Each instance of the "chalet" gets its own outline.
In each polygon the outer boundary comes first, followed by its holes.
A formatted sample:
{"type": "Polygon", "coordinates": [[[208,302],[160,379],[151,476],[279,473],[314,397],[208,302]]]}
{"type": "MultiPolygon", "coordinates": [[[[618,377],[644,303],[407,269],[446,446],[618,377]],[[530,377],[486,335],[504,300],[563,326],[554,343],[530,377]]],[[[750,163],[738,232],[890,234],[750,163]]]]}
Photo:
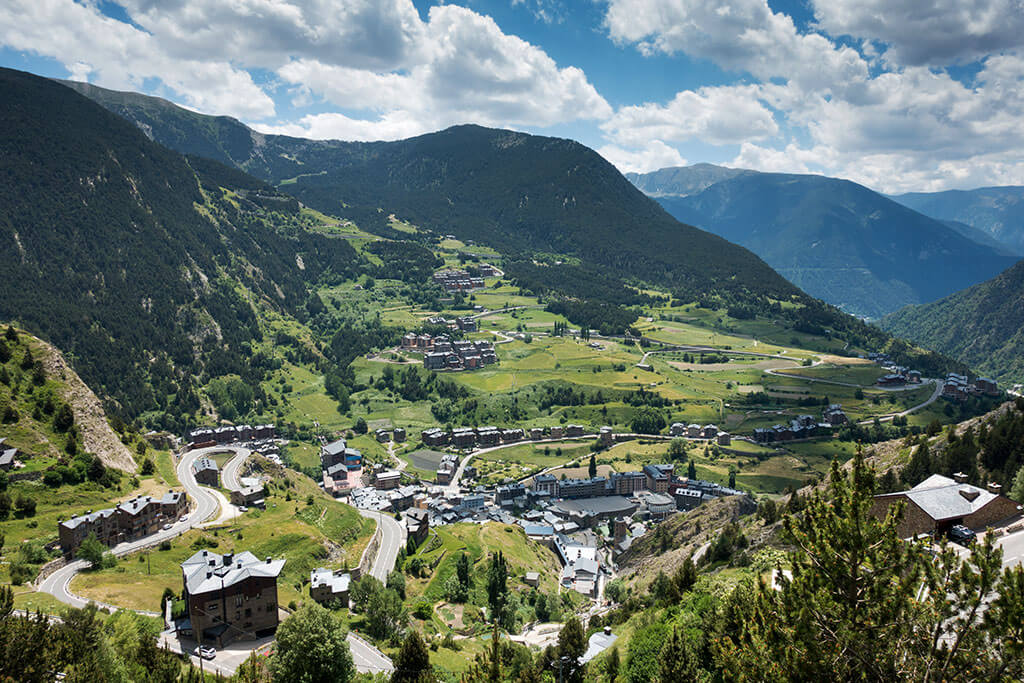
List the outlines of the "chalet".
{"type": "Polygon", "coordinates": [[[472,428],[460,428],[454,430],[452,434],[451,441],[453,446],[464,449],[473,447],[477,441],[477,432],[472,428]]]}
{"type": "Polygon", "coordinates": [[[974,386],[979,392],[989,396],[998,396],[1000,392],[999,391],[997,382],[990,378],[982,377],[975,380],[974,386]]]}
{"type": "Polygon", "coordinates": [[[430,353],[426,353],[423,358],[424,368],[428,370],[441,370],[447,368],[448,354],[443,352],[432,352],[430,353]]]}
{"type": "Polygon", "coordinates": [[[375,432],[375,437],[378,442],[382,443],[386,443],[391,440],[390,432],[386,429],[377,429],[375,432]]]}
{"type": "Polygon", "coordinates": [[[424,444],[431,447],[440,446],[447,444],[450,438],[450,434],[439,428],[435,427],[421,431],[421,439],[424,444]]]}
{"type": "Polygon", "coordinates": [[[697,424],[691,424],[687,426],[687,436],[690,438],[700,438],[702,430],[701,426],[697,424]]]}
{"type": "Polygon", "coordinates": [[[254,507],[263,508],[265,505],[265,496],[264,489],[262,485],[256,486],[248,486],[238,490],[231,492],[231,503],[236,506],[254,507]]]}
{"type": "Polygon", "coordinates": [[[417,546],[421,545],[427,538],[430,529],[429,514],[427,510],[413,507],[405,512],[405,521],[408,537],[414,540],[417,546]]]}
{"type": "Polygon", "coordinates": [[[718,434],[718,430],[717,426],[712,424],[713,425],[707,425],[702,428],[701,433],[702,437],[706,439],[715,439],[718,434]]]}
{"type": "Polygon", "coordinates": [[[407,435],[405,428],[396,427],[393,431],[393,440],[397,443],[401,443],[406,441],[407,435]]]}
{"type": "Polygon", "coordinates": [[[525,439],[525,431],[521,428],[514,428],[510,429],[501,430],[502,443],[513,443],[521,441],[525,439]]]}
{"type": "Polygon", "coordinates": [[[13,466],[19,449],[5,446],[5,439],[0,438],[0,470],[5,471],[9,471],[13,466]]]}
{"type": "Polygon", "coordinates": [[[884,516],[892,505],[902,501],[906,506],[898,531],[901,537],[908,538],[921,534],[945,534],[953,525],[963,525],[973,529],[983,528],[1019,513],[1022,506],[1001,494],[998,485],[991,485],[986,489],[967,484],[965,475],[958,473],[952,479],[941,475],[932,475],[916,486],[906,491],[875,496],[871,514],[880,518],[884,516]]]}
{"type": "Polygon", "coordinates": [[[614,444],[614,433],[612,427],[608,426],[602,426],[599,430],[599,439],[602,446],[608,447],[614,444]]]}
{"type": "Polygon", "coordinates": [[[536,427],[530,429],[529,435],[531,440],[538,440],[543,439],[544,435],[544,428],[536,427]]]}
{"type": "Polygon", "coordinates": [[[550,437],[553,439],[559,439],[564,438],[565,432],[564,427],[560,426],[552,426],[550,429],[550,437]]]}
{"type": "Polygon", "coordinates": [[[731,436],[728,432],[720,431],[717,435],[717,441],[718,445],[725,446],[731,445],[731,436]]]}
{"type": "Polygon", "coordinates": [[[502,438],[502,431],[494,427],[486,426],[488,427],[482,427],[477,430],[477,439],[481,447],[487,447],[500,445],[502,438]]]}
{"type": "Polygon", "coordinates": [[[476,332],[478,328],[477,320],[475,318],[466,316],[468,317],[460,317],[456,319],[456,324],[459,330],[466,332],[476,332]]]}
{"type": "Polygon", "coordinates": [[[396,488],[400,485],[401,473],[393,470],[381,470],[375,474],[375,488],[383,490],[387,490],[396,488]]]}
{"type": "Polygon", "coordinates": [[[213,643],[220,647],[234,640],[253,640],[273,633],[279,624],[277,582],[286,560],[259,559],[250,552],[220,555],[209,550],[201,550],[182,563],[183,593],[188,611],[188,619],[179,629],[202,644],[213,643]]]}
{"type": "Polygon", "coordinates": [[[347,608],[349,604],[349,589],[351,581],[351,574],[344,570],[332,570],[321,568],[313,569],[310,575],[310,597],[315,601],[323,605],[335,605],[347,608]]]}
{"type": "Polygon", "coordinates": [[[675,437],[685,437],[687,434],[687,429],[685,424],[679,422],[675,422],[670,426],[669,435],[675,437]]]}
{"type": "Polygon", "coordinates": [[[200,458],[193,463],[193,473],[196,483],[216,488],[219,484],[219,470],[217,464],[213,459],[207,458],[200,458]]]}
{"type": "Polygon", "coordinates": [[[585,432],[584,427],[580,425],[576,425],[570,424],[565,427],[565,436],[571,438],[580,437],[584,436],[585,432]]]}

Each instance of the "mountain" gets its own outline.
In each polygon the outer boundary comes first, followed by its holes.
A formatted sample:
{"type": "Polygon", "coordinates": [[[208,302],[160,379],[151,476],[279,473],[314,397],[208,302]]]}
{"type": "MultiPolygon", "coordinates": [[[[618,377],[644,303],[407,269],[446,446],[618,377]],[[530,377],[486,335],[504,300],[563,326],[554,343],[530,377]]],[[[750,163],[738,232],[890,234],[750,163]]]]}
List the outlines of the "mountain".
{"type": "Polygon", "coordinates": [[[980,371],[1000,379],[1024,381],[1024,260],[994,278],[929,304],[906,307],[878,321],[883,328],[959,359],[980,371]]]}
{"type": "Polygon", "coordinates": [[[757,172],[741,169],[734,169],[706,163],[699,163],[685,167],[669,167],[643,174],[627,173],[626,178],[646,194],[653,197],[670,196],[687,196],[698,193],[716,183],[742,175],[753,174],[757,172]]]}
{"type": "Polygon", "coordinates": [[[84,381],[107,401],[107,408],[128,421],[148,412],[188,415],[200,407],[196,387],[214,377],[232,374],[257,382],[261,371],[249,345],[262,337],[255,310],[259,306],[300,315],[308,295],[308,284],[328,271],[343,272],[362,258],[343,240],[298,230],[297,203],[258,181],[213,162],[197,159],[194,167],[185,157],[149,140],[138,128],[57,82],[4,68],[0,73],[0,223],[0,320],[12,320],[66,352],[84,381]],[[236,185],[229,193],[219,183],[236,185]]]}
{"type": "Polygon", "coordinates": [[[933,193],[911,193],[893,196],[894,200],[926,215],[943,221],[957,221],[971,226],[987,234],[1016,254],[1024,254],[1024,186],[1004,186],[982,188],[970,190],[955,190],[933,193]]]}
{"type": "Polygon", "coordinates": [[[959,221],[954,220],[938,219],[941,223],[954,230],[963,236],[979,244],[990,247],[999,252],[1007,255],[1019,257],[1021,253],[1016,251],[1008,245],[1000,242],[987,233],[980,229],[959,221]]]}
{"type": "Polygon", "coordinates": [[[747,250],[691,226],[681,225],[631,184],[595,151],[573,141],[465,125],[402,141],[364,143],[308,140],[257,133],[228,118],[199,115],[155,98],[72,83],[68,84],[139,126],[155,140],[182,152],[203,154],[224,161],[284,189],[304,203],[328,214],[353,218],[363,228],[386,235],[388,215],[394,214],[425,229],[487,244],[515,259],[531,260],[538,252],[580,259],[614,276],[666,286],[679,296],[691,299],[710,290],[724,292],[735,298],[800,296],[800,292],[747,250]]]}
{"type": "MultiPolygon", "coordinates": [[[[664,193],[656,199],[679,220],[699,226],[753,250],[781,274],[807,292],[858,316],[877,317],[908,304],[931,301],[983,280],[1003,270],[1017,260],[1012,255],[964,237],[960,232],[850,181],[820,176],[728,171],[723,179],[698,189],[714,177],[704,167],[687,174],[685,169],[672,169],[678,184],[654,183],[664,193]]],[[[646,177],[636,179],[640,186],[653,186],[646,177]]],[[[668,176],[663,172],[655,172],[663,180],[668,176]]]]}

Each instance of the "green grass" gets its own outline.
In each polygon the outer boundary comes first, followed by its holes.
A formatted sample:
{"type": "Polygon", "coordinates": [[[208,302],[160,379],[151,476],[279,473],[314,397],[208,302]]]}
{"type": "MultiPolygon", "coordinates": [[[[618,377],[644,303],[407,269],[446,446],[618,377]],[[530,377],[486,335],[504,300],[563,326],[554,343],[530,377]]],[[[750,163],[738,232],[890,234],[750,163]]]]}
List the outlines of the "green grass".
{"type": "Polygon", "coordinates": [[[373,531],[374,523],[360,516],[355,509],[330,499],[309,478],[290,472],[280,485],[274,485],[267,499],[267,511],[251,510],[228,525],[213,530],[193,530],[174,540],[170,550],[136,554],[121,559],[114,568],[81,574],[73,580],[72,590],[82,596],[129,608],[154,610],[165,587],[181,591],[181,562],[197,551],[199,538],[216,545],[212,549],[217,553],[251,551],[258,557],[271,556],[288,560],[278,584],[279,599],[282,604],[301,599],[303,584],[312,569],[319,566],[355,566],[373,531]],[[306,504],[308,495],[313,497],[313,505],[306,504]]]}

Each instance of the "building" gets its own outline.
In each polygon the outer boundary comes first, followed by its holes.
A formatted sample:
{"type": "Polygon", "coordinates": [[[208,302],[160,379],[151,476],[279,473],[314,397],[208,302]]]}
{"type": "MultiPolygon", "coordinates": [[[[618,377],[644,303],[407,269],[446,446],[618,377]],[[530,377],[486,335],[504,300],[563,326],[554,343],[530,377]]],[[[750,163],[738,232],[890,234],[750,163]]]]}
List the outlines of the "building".
{"type": "Polygon", "coordinates": [[[974,386],[979,392],[989,396],[998,396],[1000,392],[999,391],[997,382],[990,378],[982,377],[975,380],[974,386]]]}
{"type": "Polygon", "coordinates": [[[645,490],[647,483],[647,477],[643,472],[635,471],[630,472],[612,473],[610,477],[610,489],[615,495],[626,496],[630,496],[636,492],[645,490]]]}
{"type": "Polygon", "coordinates": [[[702,428],[702,437],[706,439],[716,439],[719,431],[717,426],[712,424],[713,425],[707,425],[702,428]]]}
{"type": "Polygon", "coordinates": [[[277,580],[285,564],[285,560],[259,559],[250,552],[220,555],[209,550],[200,550],[182,564],[183,592],[188,611],[187,623],[179,630],[185,631],[202,644],[215,643],[219,648],[234,640],[250,640],[274,633],[279,623],[278,612],[277,580]]]}
{"type": "Polygon", "coordinates": [[[98,540],[106,546],[111,547],[125,541],[137,539],[156,532],[165,524],[176,522],[188,509],[187,493],[171,490],[160,499],[149,496],[140,496],[121,503],[115,507],[87,513],[58,523],[58,536],[63,554],[67,557],[72,557],[83,540],[94,533],[98,540]]]}
{"type": "Polygon", "coordinates": [[[676,511],[677,507],[675,498],[664,493],[645,492],[641,492],[637,494],[638,499],[645,505],[652,519],[663,519],[671,513],[676,511]]]}
{"type": "Polygon", "coordinates": [[[465,449],[471,448],[476,445],[477,437],[477,432],[472,428],[460,428],[454,430],[451,437],[451,441],[452,445],[458,448],[465,449]]]}
{"type": "Polygon", "coordinates": [[[703,500],[703,495],[702,491],[695,488],[677,488],[673,494],[677,509],[687,511],[700,506],[703,500]]]}
{"type": "Polygon", "coordinates": [[[836,426],[844,424],[849,420],[839,404],[830,404],[823,412],[823,418],[825,423],[831,426],[836,426]]]}
{"type": "Polygon", "coordinates": [[[351,580],[351,576],[349,572],[342,570],[333,570],[318,568],[312,571],[310,575],[310,597],[322,605],[336,605],[347,608],[349,604],[349,588],[351,580]]]}
{"type": "Polygon", "coordinates": [[[401,476],[400,472],[392,470],[381,470],[375,474],[375,487],[382,490],[398,488],[401,476]]]}
{"type": "Polygon", "coordinates": [[[933,475],[908,491],[875,496],[872,512],[877,518],[885,515],[892,504],[902,501],[907,505],[897,531],[902,537],[907,538],[922,534],[945,534],[953,525],[963,525],[973,529],[982,528],[1017,514],[1021,508],[1017,503],[999,493],[999,486],[991,484],[985,489],[968,484],[964,475],[957,473],[953,479],[940,475],[933,475]]]}
{"type": "Polygon", "coordinates": [[[478,429],[476,433],[476,437],[478,442],[481,447],[488,447],[500,445],[502,441],[502,432],[498,428],[491,426],[485,426],[478,429]]]}
{"type": "Polygon", "coordinates": [[[565,426],[565,436],[571,438],[582,437],[585,433],[584,427],[581,425],[577,425],[571,424],[565,426]]]}
{"type": "Polygon", "coordinates": [[[210,458],[200,458],[193,463],[193,473],[196,483],[215,488],[219,486],[219,469],[216,462],[210,458]]]}
{"type": "Polygon", "coordinates": [[[647,481],[646,488],[650,491],[657,493],[667,493],[673,470],[673,465],[645,465],[643,471],[647,481]]]}
{"type": "Polygon", "coordinates": [[[559,483],[557,478],[550,474],[539,474],[533,477],[533,488],[539,492],[546,492],[553,497],[557,497],[559,490],[559,483]]]}
{"type": "Polygon", "coordinates": [[[569,479],[561,480],[558,485],[559,497],[568,499],[583,498],[589,498],[607,495],[608,481],[605,477],[595,477],[587,479],[569,479]]]}
{"type": "Polygon", "coordinates": [[[397,443],[401,443],[405,441],[407,437],[405,428],[396,427],[393,431],[393,440],[397,443]]]}
{"type": "Polygon", "coordinates": [[[439,428],[436,427],[421,431],[421,439],[424,445],[435,447],[447,444],[450,438],[450,434],[439,428]]]}
{"type": "Polygon", "coordinates": [[[342,464],[349,470],[353,470],[361,468],[362,464],[362,456],[359,450],[348,447],[345,439],[339,439],[321,447],[320,457],[322,470],[326,471],[337,465],[342,464]]]}
{"type": "Polygon", "coordinates": [[[687,436],[690,438],[699,438],[701,434],[701,426],[697,424],[691,424],[687,426],[687,436]]]}
{"type": "Polygon", "coordinates": [[[530,571],[532,572],[526,572],[524,579],[525,583],[530,586],[535,587],[539,586],[540,580],[540,572],[530,571]]]}
{"type": "Polygon", "coordinates": [[[562,439],[565,435],[565,429],[561,426],[552,426],[550,429],[550,437],[553,439],[562,439]]]}
{"type": "Polygon", "coordinates": [[[526,493],[524,485],[517,482],[506,485],[497,487],[495,498],[495,503],[500,506],[513,504],[516,498],[525,497],[526,493]]]}
{"type": "Polygon", "coordinates": [[[0,470],[5,471],[9,471],[13,467],[16,455],[19,451],[15,448],[5,446],[5,439],[0,438],[0,470]]]}
{"type": "Polygon", "coordinates": [[[682,423],[676,422],[671,425],[669,432],[670,436],[677,437],[683,437],[687,436],[687,430],[686,425],[682,423]]]}
{"type": "Polygon", "coordinates": [[[417,546],[421,545],[427,538],[430,529],[429,516],[429,512],[425,509],[413,507],[405,512],[405,521],[408,538],[414,539],[417,546]]]}
{"type": "Polygon", "coordinates": [[[602,446],[609,447],[614,444],[614,433],[611,426],[602,426],[599,431],[599,439],[602,446]]]}
{"type": "Polygon", "coordinates": [[[543,439],[544,435],[543,428],[538,427],[530,428],[529,435],[530,440],[538,440],[543,439]]]}
{"type": "Polygon", "coordinates": [[[261,508],[265,506],[265,496],[263,486],[248,486],[236,491],[232,491],[230,497],[231,503],[236,506],[255,507],[261,508]]]}
{"type": "Polygon", "coordinates": [[[390,441],[390,432],[386,429],[377,429],[375,432],[375,437],[378,442],[383,443],[390,441]]]}
{"type": "Polygon", "coordinates": [[[477,321],[475,318],[467,316],[465,317],[460,317],[456,319],[456,324],[459,330],[466,332],[476,332],[478,328],[477,321]]]}
{"type": "Polygon", "coordinates": [[[717,441],[718,445],[727,446],[731,445],[731,436],[728,432],[720,431],[717,436],[717,441]]]}

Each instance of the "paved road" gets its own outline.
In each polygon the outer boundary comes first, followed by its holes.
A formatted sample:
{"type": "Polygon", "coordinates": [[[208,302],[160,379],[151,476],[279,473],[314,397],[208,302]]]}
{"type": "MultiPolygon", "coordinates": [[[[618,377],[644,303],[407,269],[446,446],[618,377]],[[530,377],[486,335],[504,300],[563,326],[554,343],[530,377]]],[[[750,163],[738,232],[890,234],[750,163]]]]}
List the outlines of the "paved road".
{"type": "Polygon", "coordinates": [[[394,569],[399,551],[406,545],[406,531],[404,525],[398,521],[389,513],[367,510],[358,510],[361,515],[378,523],[381,529],[381,542],[371,567],[370,574],[381,581],[386,582],[388,574],[394,569]]]}
{"type": "Polygon", "coordinates": [[[242,448],[229,448],[236,454],[233,458],[225,464],[221,475],[223,486],[230,491],[234,491],[241,490],[242,487],[239,474],[241,467],[252,453],[248,449],[242,448]]]}
{"type": "Polygon", "coordinates": [[[357,670],[362,673],[369,673],[373,674],[382,672],[389,674],[394,671],[394,666],[391,660],[380,651],[355,633],[350,631],[347,638],[351,653],[357,670]]]}

